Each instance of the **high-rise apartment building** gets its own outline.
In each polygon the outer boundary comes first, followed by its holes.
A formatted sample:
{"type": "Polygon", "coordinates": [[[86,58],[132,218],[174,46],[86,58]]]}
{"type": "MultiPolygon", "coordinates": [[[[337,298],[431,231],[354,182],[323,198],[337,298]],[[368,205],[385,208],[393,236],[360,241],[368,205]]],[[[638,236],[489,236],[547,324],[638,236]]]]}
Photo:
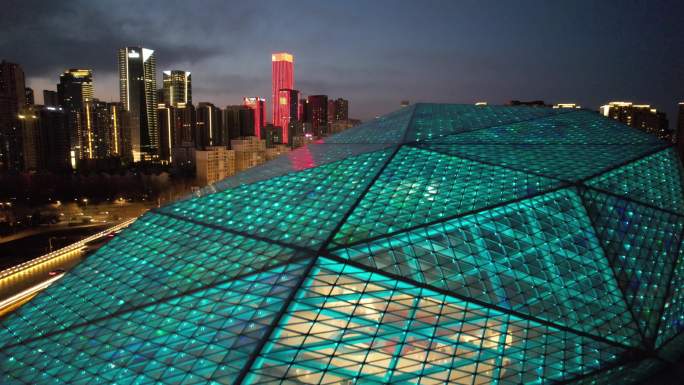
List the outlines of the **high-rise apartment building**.
{"type": "Polygon", "coordinates": [[[299,99],[300,93],[298,90],[286,89],[282,89],[278,91],[278,104],[280,120],[272,122],[274,126],[281,127],[282,131],[282,143],[286,144],[289,143],[291,136],[289,129],[292,122],[299,119],[299,99]]]}
{"type": "Polygon", "coordinates": [[[163,102],[171,106],[176,107],[179,103],[192,104],[192,88],[191,73],[187,71],[177,70],[163,71],[163,102]]]}
{"type": "Polygon", "coordinates": [[[292,54],[285,52],[272,53],[272,123],[275,125],[280,125],[282,121],[281,117],[287,113],[288,106],[283,107],[280,103],[279,95],[279,91],[283,89],[293,90],[295,88],[294,83],[294,59],[292,54]]]}
{"type": "Polygon", "coordinates": [[[157,96],[156,73],[156,58],[153,50],[141,47],[126,47],[120,49],[118,53],[120,92],[120,98],[122,106],[128,113],[128,119],[132,156],[134,162],[151,159],[157,155],[159,147],[159,134],[157,124],[157,96]]]}
{"type": "Polygon", "coordinates": [[[314,136],[319,137],[325,136],[327,132],[328,115],[327,111],[328,105],[328,99],[327,95],[312,95],[307,98],[307,122],[311,124],[312,132],[314,136]]]}
{"type": "Polygon", "coordinates": [[[658,111],[649,105],[643,104],[634,104],[631,102],[611,102],[600,107],[601,114],[605,116],[619,121],[627,125],[655,135],[662,140],[672,141],[672,131],[668,128],[668,121],[664,112],[658,111]]]}
{"type": "Polygon", "coordinates": [[[236,170],[236,158],[235,151],[228,149],[224,146],[208,147],[203,150],[195,150],[195,165],[197,181],[202,186],[214,183],[235,174],[236,170]]]}
{"type": "Polygon", "coordinates": [[[236,168],[236,172],[238,172],[255,166],[265,162],[266,160],[266,141],[253,136],[249,136],[231,140],[231,149],[235,150],[236,168]]]}
{"type": "Polygon", "coordinates": [[[265,124],[265,99],[257,97],[245,97],[243,102],[244,106],[248,107],[254,111],[254,118],[253,135],[257,137],[257,138],[261,138],[261,131],[265,124]]]}
{"type": "Polygon", "coordinates": [[[23,69],[17,64],[7,62],[3,60],[0,64],[0,168],[5,170],[9,169],[20,170],[23,168],[22,163],[22,150],[21,135],[18,125],[17,117],[18,113],[25,105],[25,79],[23,69]]]}

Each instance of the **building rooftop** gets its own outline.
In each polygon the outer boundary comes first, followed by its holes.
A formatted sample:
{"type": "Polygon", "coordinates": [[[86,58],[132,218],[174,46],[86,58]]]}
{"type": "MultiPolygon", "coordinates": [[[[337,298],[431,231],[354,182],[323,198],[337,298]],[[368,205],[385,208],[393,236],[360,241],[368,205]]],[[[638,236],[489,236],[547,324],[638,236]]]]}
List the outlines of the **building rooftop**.
{"type": "Polygon", "coordinates": [[[679,357],[684,350],[684,247],[684,172],[671,144],[587,110],[516,106],[426,104],[419,103],[324,139],[210,186],[194,197],[152,210],[18,311],[0,321],[0,373],[5,383],[57,384],[116,383],[339,384],[442,384],[637,383],[679,357]]]}

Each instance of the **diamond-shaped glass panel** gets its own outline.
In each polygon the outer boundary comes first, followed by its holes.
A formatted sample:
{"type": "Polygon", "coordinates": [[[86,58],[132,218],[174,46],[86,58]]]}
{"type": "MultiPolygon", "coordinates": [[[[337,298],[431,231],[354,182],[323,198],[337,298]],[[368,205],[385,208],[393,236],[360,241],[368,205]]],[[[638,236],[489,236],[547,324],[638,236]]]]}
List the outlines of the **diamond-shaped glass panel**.
{"type": "Polygon", "coordinates": [[[495,383],[504,384],[539,383],[569,379],[596,369],[618,358],[621,348],[434,292],[327,259],[321,258],[257,360],[246,380],[245,384],[351,384],[355,383],[382,384],[392,383],[411,384],[474,384],[495,383]]]}
{"type": "Polygon", "coordinates": [[[406,232],[387,238],[334,251],[336,255],[418,282],[492,304],[590,333],[604,336],[620,342],[639,344],[639,332],[631,316],[588,218],[584,212],[580,198],[573,190],[561,190],[487,211],[406,232]]]}
{"type": "Polygon", "coordinates": [[[156,301],[174,295],[254,272],[272,265],[286,262],[305,254],[285,247],[224,232],[157,214],[150,213],[145,215],[78,266],[56,284],[50,287],[30,302],[29,306],[23,307],[3,321],[0,327],[0,345],[38,336],[64,329],[76,324],[107,316],[115,312],[156,301]]]}
{"type": "Polygon", "coordinates": [[[626,196],[632,199],[673,211],[684,214],[684,172],[680,161],[674,149],[670,148],[609,172],[587,182],[588,185],[617,194],[626,196]]]}
{"type": "Polygon", "coordinates": [[[522,144],[509,145],[505,144],[489,144],[476,145],[454,144],[449,145],[435,144],[422,144],[422,148],[504,167],[511,169],[574,182],[596,175],[601,172],[643,156],[663,145],[602,145],[522,144]]]}
{"type": "Polygon", "coordinates": [[[317,249],[343,219],[347,209],[352,206],[377,174],[392,152],[391,149],[359,155],[299,172],[243,186],[202,197],[165,206],[160,211],[203,223],[215,225],[225,229],[249,235],[266,238],[313,249],[317,249]]]}
{"type": "Polygon", "coordinates": [[[5,384],[16,383],[36,384],[40,383],[61,384],[101,383],[132,384],[173,383],[177,384],[212,383],[232,384],[258,345],[258,341],[264,337],[296,285],[300,281],[304,268],[299,262],[286,266],[259,273],[102,319],[96,322],[66,330],[28,342],[0,349],[0,374],[5,384]]]}
{"type": "Polygon", "coordinates": [[[337,234],[334,241],[341,244],[353,242],[404,229],[505,202],[537,194],[560,185],[559,181],[551,179],[408,146],[403,146],[374,183],[337,234]]]}

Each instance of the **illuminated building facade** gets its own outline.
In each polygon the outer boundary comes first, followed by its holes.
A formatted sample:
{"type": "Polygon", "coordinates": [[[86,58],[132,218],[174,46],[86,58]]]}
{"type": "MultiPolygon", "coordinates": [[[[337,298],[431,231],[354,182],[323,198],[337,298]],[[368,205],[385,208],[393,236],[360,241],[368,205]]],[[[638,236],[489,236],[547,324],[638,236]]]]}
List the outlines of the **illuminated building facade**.
{"type": "Polygon", "coordinates": [[[70,149],[68,116],[61,107],[39,106],[25,106],[18,115],[23,147],[23,171],[39,171],[46,170],[59,172],[71,169],[69,154],[70,149]]]}
{"type": "Polygon", "coordinates": [[[94,99],[94,92],[92,70],[86,69],[69,69],[60,75],[60,80],[57,86],[57,90],[59,105],[64,109],[68,116],[68,120],[70,136],[70,154],[72,167],[76,168],[78,159],[82,159],[86,157],[82,146],[86,130],[85,103],[94,99]]]}
{"type": "Polygon", "coordinates": [[[159,145],[159,134],[157,124],[157,105],[156,58],[153,50],[140,47],[124,47],[118,51],[120,98],[123,108],[128,112],[131,141],[131,148],[133,161],[151,160],[158,155],[159,145]]]}
{"type": "Polygon", "coordinates": [[[671,141],[673,136],[671,131],[668,126],[668,121],[664,112],[656,110],[649,105],[643,104],[634,104],[631,102],[611,102],[600,107],[601,114],[605,116],[619,121],[627,125],[655,135],[658,138],[671,141]]]}
{"type": "Polygon", "coordinates": [[[257,97],[245,97],[243,101],[243,105],[253,110],[254,119],[253,131],[253,135],[260,139],[262,134],[261,131],[265,124],[265,99],[257,97]]]}
{"type": "Polygon", "coordinates": [[[187,71],[175,70],[171,71],[163,71],[163,102],[171,106],[176,107],[179,103],[192,104],[192,82],[191,73],[187,71]]]}
{"type": "Polygon", "coordinates": [[[286,144],[290,142],[291,137],[290,128],[292,122],[299,120],[299,101],[300,93],[298,90],[286,89],[282,89],[278,91],[279,121],[274,121],[273,125],[277,126],[282,128],[282,143],[286,144]]]}
{"type": "MultiPolygon", "coordinates": [[[[682,233],[684,229],[684,172],[672,144],[589,111],[538,107],[485,106],[418,103],[296,150],[214,184],[206,193],[151,210],[58,281],[0,322],[1,367],[4,383],[87,383],[95,378],[114,383],[349,384],[628,384],[640,381],[684,353],[684,265],[682,233]]],[[[235,143],[261,151],[258,138],[248,143],[235,143]]]]}
{"type": "Polygon", "coordinates": [[[275,125],[281,125],[283,116],[290,116],[289,105],[281,106],[279,94],[280,90],[294,90],[294,59],[292,54],[284,52],[272,53],[272,123],[275,125]]]}

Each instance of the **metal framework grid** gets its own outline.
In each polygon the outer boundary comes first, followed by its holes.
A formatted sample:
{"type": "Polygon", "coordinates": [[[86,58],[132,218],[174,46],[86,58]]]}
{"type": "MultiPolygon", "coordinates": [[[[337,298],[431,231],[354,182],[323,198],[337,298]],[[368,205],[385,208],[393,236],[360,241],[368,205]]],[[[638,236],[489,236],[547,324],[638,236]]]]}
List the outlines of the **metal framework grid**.
{"type": "Polygon", "coordinates": [[[203,189],[202,194],[149,212],[54,285],[13,314],[0,321],[0,373],[3,384],[197,384],[529,384],[552,383],[603,384],[637,382],[684,352],[684,171],[671,145],[588,111],[523,107],[417,104],[321,141],[203,189]]]}

